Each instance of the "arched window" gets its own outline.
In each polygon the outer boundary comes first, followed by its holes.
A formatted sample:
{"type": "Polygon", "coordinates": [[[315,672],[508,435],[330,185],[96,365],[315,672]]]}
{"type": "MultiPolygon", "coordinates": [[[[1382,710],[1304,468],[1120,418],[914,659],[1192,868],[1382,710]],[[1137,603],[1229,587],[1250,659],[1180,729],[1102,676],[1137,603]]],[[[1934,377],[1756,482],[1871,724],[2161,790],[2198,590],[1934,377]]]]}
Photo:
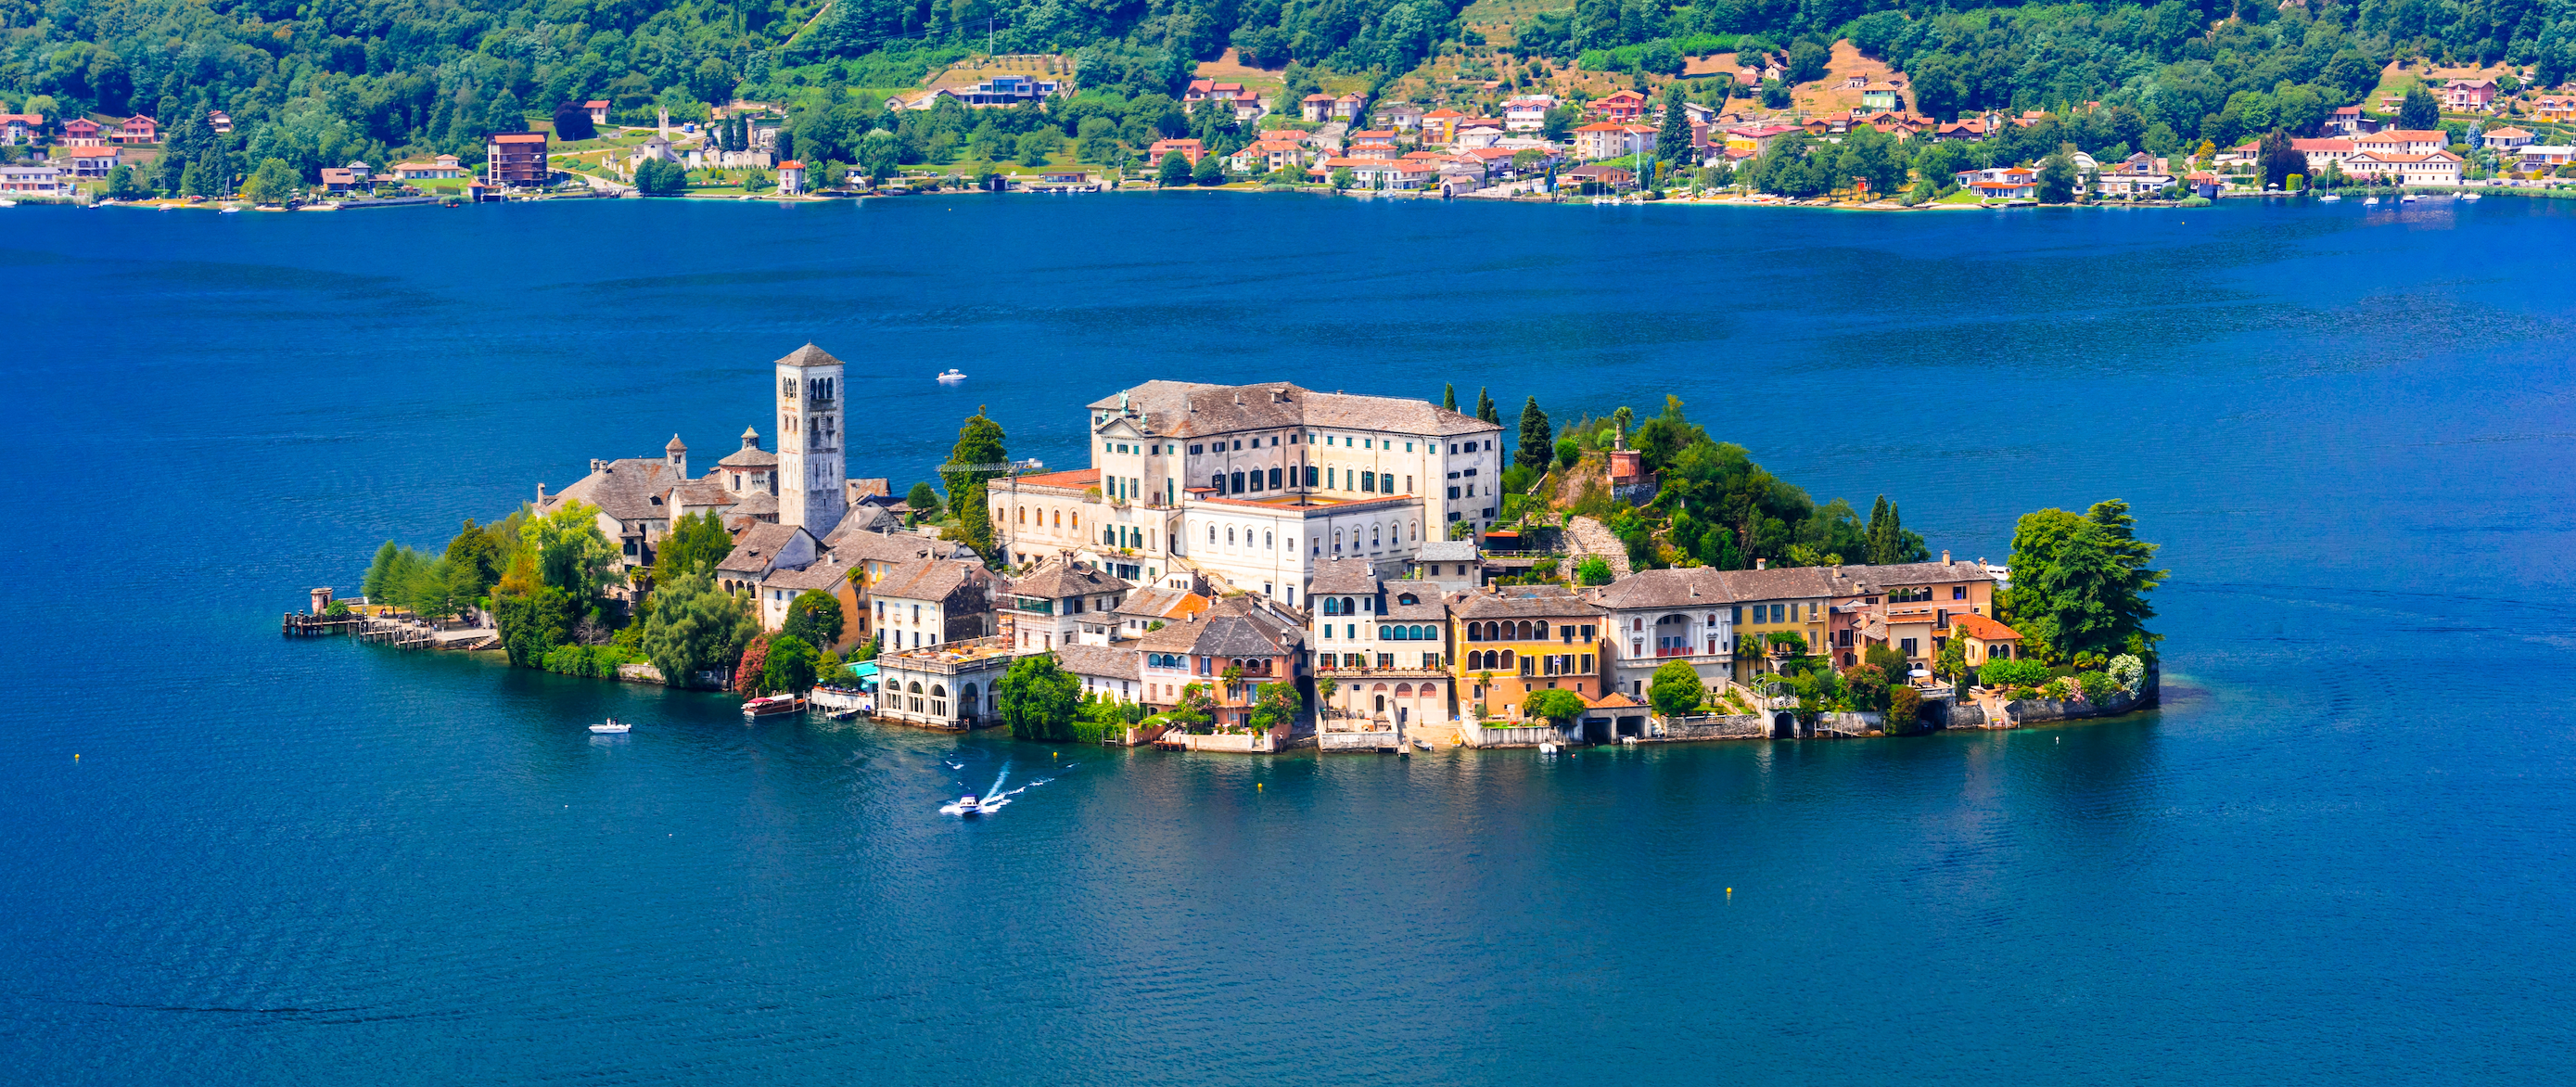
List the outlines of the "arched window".
{"type": "Polygon", "coordinates": [[[1500,650],[1499,660],[1496,666],[1502,669],[1509,669],[1515,666],[1515,653],[1509,649],[1500,650]]]}
{"type": "Polygon", "coordinates": [[[1410,697],[1413,693],[1411,684],[1398,684],[1395,689],[1394,695],[1399,698],[1405,698],[1410,697]]]}
{"type": "Polygon", "coordinates": [[[1242,493],[1246,490],[1243,472],[1237,471],[1231,474],[1231,493],[1242,493]]]}
{"type": "Polygon", "coordinates": [[[1213,524],[1208,526],[1209,542],[1212,545],[1217,542],[1217,526],[1213,524]]]}
{"type": "Polygon", "coordinates": [[[1350,597],[1342,597],[1341,601],[1342,614],[1356,614],[1355,600],[1350,597]]]}
{"type": "Polygon", "coordinates": [[[1231,547],[1235,542],[1235,531],[1232,526],[1228,526],[1225,531],[1225,543],[1231,547]]]}
{"type": "Polygon", "coordinates": [[[1550,637],[1549,626],[1545,621],[1539,621],[1534,624],[1534,636],[1536,640],[1546,640],[1550,637]]]}
{"type": "Polygon", "coordinates": [[[1411,522],[1408,539],[1412,541],[1418,542],[1420,533],[1419,521],[1411,522]]]}
{"type": "Polygon", "coordinates": [[[928,692],[933,697],[945,698],[947,693],[943,685],[933,683],[928,692]]]}
{"type": "Polygon", "coordinates": [[[1027,520],[1025,508],[1016,509],[1015,523],[1026,525],[1027,520]]]}
{"type": "Polygon", "coordinates": [[[1053,522],[1052,527],[1061,527],[1062,523],[1062,511],[1053,511],[1053,522]]]}
{"type": "Polygon", "coordinates": [[[1265,549],[1269,549],[1274,547],[1273,533],[1269,531],[1264,531],[1263,536],[1265,549]]]}
{"type": "Polygon", "coordinates": [[[1274,467],[1268,470],[1268,484],[1270,489],[1279,489],[1282,485],[1282,469],[1274,467]]]}
{"type": "Polygon", "coordinates": [[[1482,624],[1470,622],[1465,628],[1465,640],[1472,642],[1482,642],[1482,624]]]}
{"type": "Polygon", "coordinates": [[[1381,626],[1378,631],[1380,640],[1393,640],[1393,636],[1391,633],[1392,628],[1388,626],[1381,626]]]}
{"type": "Polygon", "coordinates": [[[1340,614],[1338,598],[1326,597],[1323,603],[1323,614],[1330,616],[1340,614]]]}
{"type": "Polygon", "coordinates": [[[1380,546],[1382,539],[1379,527],[1373,525],[1371,528],[1371,546],[1374,547],[1380,546]]]}
{"type": "Polygon", "coordinates": [[[1338,553],[1343,549],[1342,531],[1336,528],[1333,533],[1333,549],[1338,553]]]}
{"type": "Polygon", "coordinates": [[[1225,475],[1221,472],[1211,475],[1211,488],[1220,495],[1225,493],[1225,475]]]}
{"type": "Polygon", "coordinates": [[[909,683],[907,689],[909,693],[916,694],[922,693],[923,689],[921,684],[917,681],[909,683]]]}

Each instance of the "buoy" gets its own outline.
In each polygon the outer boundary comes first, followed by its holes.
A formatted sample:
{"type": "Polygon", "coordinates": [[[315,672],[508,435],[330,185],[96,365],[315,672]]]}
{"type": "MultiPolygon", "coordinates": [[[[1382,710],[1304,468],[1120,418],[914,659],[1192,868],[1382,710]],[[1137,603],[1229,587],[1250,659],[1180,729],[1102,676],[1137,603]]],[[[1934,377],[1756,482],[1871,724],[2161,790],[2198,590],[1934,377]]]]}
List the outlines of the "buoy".
{"type": "Polygon", "coordinates": [[[1256,783],[1256,791],[1261,791],[1265,786],[1261,783],[1256,783]]]}
{"type": "Polygon", "coordinates": [[[77,753],[75,755],[75,761],[79,761],[81,756],[77,753]]]}

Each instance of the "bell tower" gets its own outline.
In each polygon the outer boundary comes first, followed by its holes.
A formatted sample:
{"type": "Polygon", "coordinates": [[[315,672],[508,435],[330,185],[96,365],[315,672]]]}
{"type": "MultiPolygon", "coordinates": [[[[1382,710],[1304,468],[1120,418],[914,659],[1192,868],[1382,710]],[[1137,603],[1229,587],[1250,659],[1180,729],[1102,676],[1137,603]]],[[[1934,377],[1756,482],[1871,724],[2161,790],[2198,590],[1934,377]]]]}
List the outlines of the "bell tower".
{"type": "Polygon", "coordinates": [[[845,469],[841,403],[844,363],[809,343],[776,362],[779,432],[778,469],[779,524],[803,526],[818,539],[829,533],[846,513],[845,469]]]}

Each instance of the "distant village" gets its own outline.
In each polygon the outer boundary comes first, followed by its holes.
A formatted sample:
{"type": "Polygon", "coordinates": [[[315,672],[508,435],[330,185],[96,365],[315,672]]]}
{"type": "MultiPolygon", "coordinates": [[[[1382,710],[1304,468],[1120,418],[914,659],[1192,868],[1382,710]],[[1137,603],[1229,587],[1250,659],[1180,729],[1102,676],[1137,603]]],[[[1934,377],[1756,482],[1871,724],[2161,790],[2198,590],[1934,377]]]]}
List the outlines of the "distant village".
{"type": "MultiPolygon", "coordinates": [[[[1946,176],[1912,179],[1901,157],[1893,178],[1836,177],[1820,192],[1780,194],[1737,183],[1786,137],[1827,148],[1865,130],[1905,147],[1990,140],[2003,132],[2080,119],[2087,110],[1970,113],[1946,122],[1914,111],[1906,75],[1876,70],[1818,82],[1857,104],[1835,111],[1773,109],[1719,95],[1722,106],[1622,88],[1596,97],[1530,93],[1491,102],[1489,113],[1371,98],[1358,92],[1263,95],[1240,82],[1207,77],[1190,81],[1179,103],[1192,119],[1223,114],[1235,135],[1217,142],[1180,136],[1104,155],[1063,147],[1014,156],[1006,146],[978,170],[799,159],[786,105],[739,100],[711,107],[705,120],[674,123],[663,109],[643,125],[611,123],[621,112],[606,98],[562,105],[550,125],[489,134],[478,159],[445,154],[391,164],[352,161],[305,176],[223,178],[212,196],[178,196],[176,180],[139,184],[164,135],[155,119],[0,115],[0,140],[43,156],[0,165],[0,191],[9,197],[321,209],[388,203],[652,195],[806,200],[936,190],[1087,192],[1172,187],[1310,188],[1380,194],[1545,200],[1626,196],[1770,203],[1786,200],[1900,208],[2155,201],[2263,194],[2283,187],[2260,139],[2162,154],[2130,148],[2106,161],[2067,145],[2067,178],[2053,194],[2040,161],[1945,165],[1946,176]]],[[[2400,127],[2401,97],[2334,109],[2311,136],[2293,136],[2301,187],[2576,184],[2576,142],[2562,134],[2576,119],[2576,95],[2504,93],[2493,77],[2429,80],[2444,127],[2400,127]]],[[[1060,105],[1078,90],[1071,58],[1043,57],[1026,72],[1001,71],[884,100],[885,115],[1060,105]]],[[[1732,76],[1746,87],[1778,84],[1780,65],[1766,58],[1732,76]]],[[[218,111],[205,118],[212,132],[229,132],[229,119],[218,111]]]]}
{"type": "MultiPolygon", "coordinates": [[[[1155,380],[1081,404],[1090,465],[1062,471],[1029,464],[942,465],[991,473],[979,489],[993,544],[985,555],[922,519],[885,479],[845,476],[843,361],[810,344],[775,363],[775,447],[749,427],[711,462],[675,434],[658,456],[598,459],[569,487],[536,489],[532,515],[587,507],[616,551],[616,593],[633,598],[679,518],[711,513],[733,538],[715,577],[752,606],[764,631],[785,628],[798,597],[828,593],[841,609],[840,644],[858,664],[820,685],[867,689],[861,704],[879,721],[959,731],[998,724],[1004,678],[1015,662],[1044,654],[1077,679],[1084,698],[1132,706],[1141,719],[1194,703],[1207,712],[1207,735],[1128,730],[1131,741],[1236,750],[1643,741],[1876,732],[1877,714],[1806,714],[1777,681],[1787,663],[1892,671],[1951,726],[2019,723],[2051,711],[1933,678],[1952,642],[1948,676],[2022,657],[2022,636],[1995,617],[1996,592],[2010,572],[1979,557],[1874,565],[1638,570],[1598,523],[1506,524],[1500,483],[1509,451],[1502,425],[1422,400],[1314,391],[1286,382],[1227,385],[1155,380]],[[1298,692],[1292,717],[1263,721],[1257,707],[1275,684],[1298,692]],[[1652,687],[1687,682],[1687,712],[1656,712],[1652,687]],[[1541,691],[1565,692],[1554,720],[1524,712],[1541,691]]],[[[1611,451],[1608,481],[1625,504],[1652,502],[1658,483],[1635,452],[1611,451]]]]}

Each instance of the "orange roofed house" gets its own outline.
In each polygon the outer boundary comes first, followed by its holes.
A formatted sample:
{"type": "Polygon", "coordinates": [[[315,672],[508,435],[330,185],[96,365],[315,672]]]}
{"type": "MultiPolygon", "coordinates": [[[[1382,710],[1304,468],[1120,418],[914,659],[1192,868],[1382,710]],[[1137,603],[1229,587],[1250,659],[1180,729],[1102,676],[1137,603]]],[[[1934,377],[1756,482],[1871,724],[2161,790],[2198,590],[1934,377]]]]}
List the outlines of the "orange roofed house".
{"type": "Polygon", "coordinates": [[[506,187],[531,187],[544,185],[550,177],[546,134],[535,132],[507,132],[490,135],[487,145],[486,181],[491,184],[506,187]]]}

